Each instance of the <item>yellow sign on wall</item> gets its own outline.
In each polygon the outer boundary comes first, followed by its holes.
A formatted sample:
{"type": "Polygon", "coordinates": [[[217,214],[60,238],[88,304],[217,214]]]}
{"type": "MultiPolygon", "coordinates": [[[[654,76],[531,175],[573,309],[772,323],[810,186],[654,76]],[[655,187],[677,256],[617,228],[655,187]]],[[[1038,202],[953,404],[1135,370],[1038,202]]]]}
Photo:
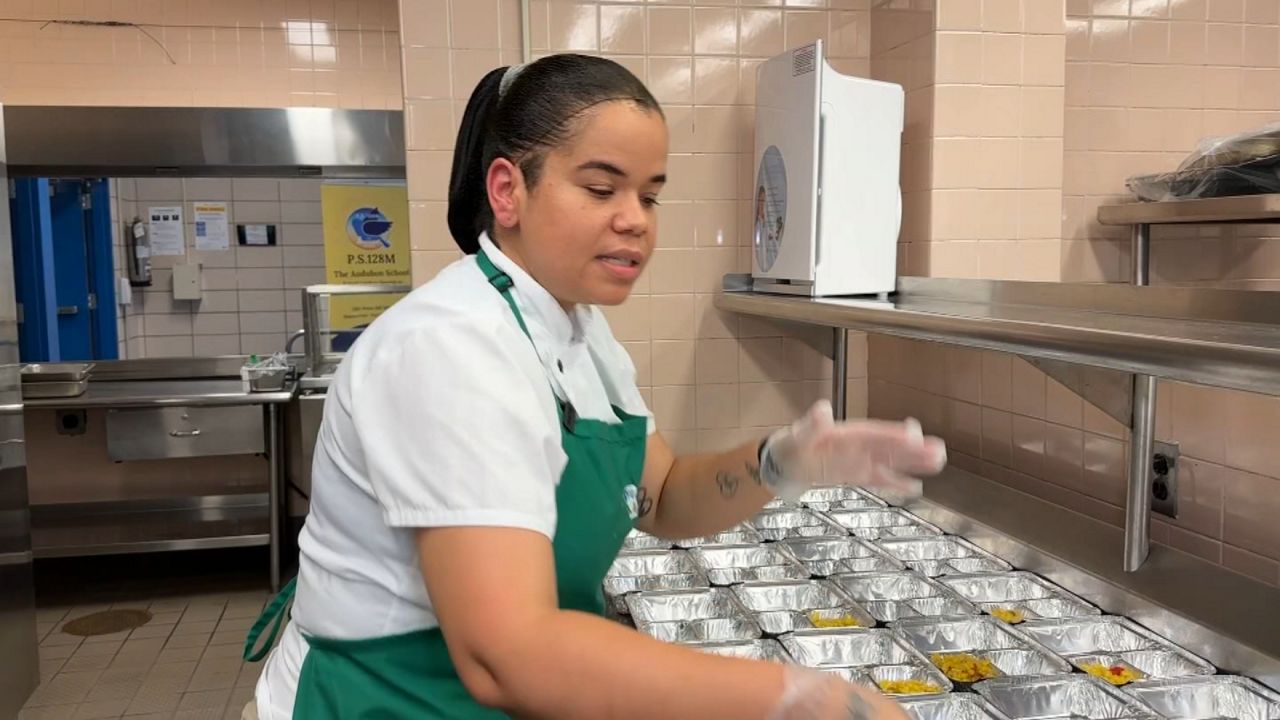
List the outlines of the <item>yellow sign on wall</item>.
{"type": "MultiPolygon", "coordinates": [[[[327,282],[331,284],[411,284],[411,273],[407,192],[404,186],[361,184],[324,184],[322,188],[323,228],[327,282]]],[[[330,306],[330,325],[332,329],[348,329],[366,326],[404,294],[333,296],[330,306]]]]}

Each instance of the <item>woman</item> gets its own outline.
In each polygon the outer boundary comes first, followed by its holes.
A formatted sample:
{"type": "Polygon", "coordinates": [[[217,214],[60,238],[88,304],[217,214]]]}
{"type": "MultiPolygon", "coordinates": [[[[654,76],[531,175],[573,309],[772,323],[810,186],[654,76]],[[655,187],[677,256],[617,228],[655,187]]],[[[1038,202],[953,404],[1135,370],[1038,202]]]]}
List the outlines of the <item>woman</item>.
{"type": "MultiPolygon", "coordinates": [[[[666,537],[692,537],[728,528],[756,512],[776,493],[793,498],[810,485],[845,477],[901,483],[898,473],[936,472],[944,461],[941,443],[904,424],[832,423],[830,405],[821,405],[789,429],[725,453],[676,458],[654,426],[635,384],[633,366],[596,307],[624,302],[655,246],[655,208],[666,174],[667,133],[660,107],[641,82],[615,62],[565,54],[485,76],[468,102],[455,152],[448,211],[450,231],[467,255],[372,322],[341,364],[330,389],[314,461],[312,507],[301,537],[294,612],[256,687],[256,709],[263,719],[442,718],[695,718],[812,719],[905,717],[890,700],[822,674],[712,655],[655,641],[602,618],[601,581],[632,526],[666,537]]],[[[286,591],[260,620],[279,622],[286,591]]]]}

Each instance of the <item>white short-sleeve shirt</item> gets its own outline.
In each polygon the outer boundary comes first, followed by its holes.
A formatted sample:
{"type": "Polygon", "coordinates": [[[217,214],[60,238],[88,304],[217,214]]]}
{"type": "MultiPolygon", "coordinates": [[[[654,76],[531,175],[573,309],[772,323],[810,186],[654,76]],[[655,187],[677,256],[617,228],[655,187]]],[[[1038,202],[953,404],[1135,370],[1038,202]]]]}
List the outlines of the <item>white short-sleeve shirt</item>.
{"type": "Polygon", "coordinates": [[[513,295],[534,342],[525,337],[505,300],[487,281],[473,256],[458,261],[393,306],[367,328],[340,364],[328,393],[313,462],[311,509],[300,537],[300,569],[292,619],[266,665],[255,694],[263,720],[290,719],[299,671],[307,649],[303,634],[346,639],[377,637],[438,626],[418,563],[413,530],[420,527],[495,526],[525,528],[553,538],[556,524],[555,490],[567,459],[561,447],[556,395],[569,401],[581,417],[616,422],[612,406],[652,419],[635,384],[635,368],[596,307],[578,306],[569,312],[482,235],[480,243],[495,265],[514,279],[513,295]]]}

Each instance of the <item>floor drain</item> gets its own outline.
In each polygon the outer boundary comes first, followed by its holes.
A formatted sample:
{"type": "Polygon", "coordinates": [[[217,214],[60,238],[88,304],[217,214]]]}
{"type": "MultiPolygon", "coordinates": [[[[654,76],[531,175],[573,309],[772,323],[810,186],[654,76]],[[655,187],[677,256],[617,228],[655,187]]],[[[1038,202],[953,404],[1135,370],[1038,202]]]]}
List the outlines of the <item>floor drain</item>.
{"type": "Polygon", "coordinates": [[[67,634],[84,637],[111,634],[133,629],[145,624],[151,620],[152,615],[148,610],[132,609],[112,609],[79,617],[65,623],[62,627],[62,632],[67,634]]]}

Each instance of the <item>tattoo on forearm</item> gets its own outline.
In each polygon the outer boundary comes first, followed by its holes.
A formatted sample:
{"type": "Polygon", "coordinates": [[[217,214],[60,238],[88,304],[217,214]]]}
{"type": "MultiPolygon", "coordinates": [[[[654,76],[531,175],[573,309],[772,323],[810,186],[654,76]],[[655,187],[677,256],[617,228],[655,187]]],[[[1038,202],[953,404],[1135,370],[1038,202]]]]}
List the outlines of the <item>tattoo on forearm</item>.
{"type": "Polygon", "coordinates": [[[645,517],[652,511],[654,503],[652,498],[649,495],[646,487],[640,486],[637,491],[637,518],[641,518],[645,517]]]}
{"type": "Polygon", "coordinates": [[[847,720],[873,720],[874,717],[872,709],[863,697],[850,690],[846,700],[847,720]]]}
{"type": "Polygon", "coordinates": [[[727,499],[735,496],[741,480],[734,474],[724,471],[719,471],[716,475],[716,483],[722,496],[727,499]]]}
{"type": "Polygon", "coordinates": [[[763,486],[764,482],[759,467],[749,462],[745,463],[746,472],[751,479],[759,486],[763,486]]]}

